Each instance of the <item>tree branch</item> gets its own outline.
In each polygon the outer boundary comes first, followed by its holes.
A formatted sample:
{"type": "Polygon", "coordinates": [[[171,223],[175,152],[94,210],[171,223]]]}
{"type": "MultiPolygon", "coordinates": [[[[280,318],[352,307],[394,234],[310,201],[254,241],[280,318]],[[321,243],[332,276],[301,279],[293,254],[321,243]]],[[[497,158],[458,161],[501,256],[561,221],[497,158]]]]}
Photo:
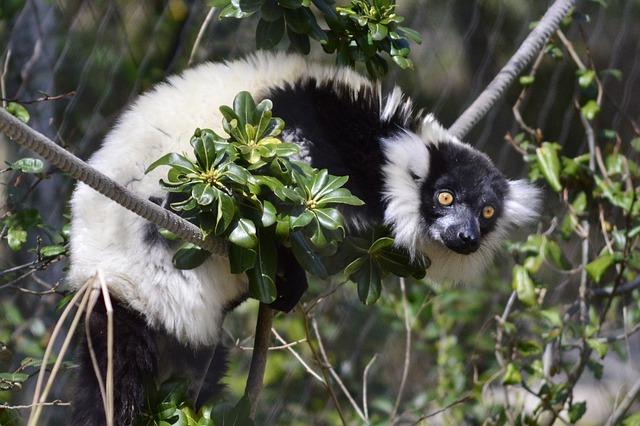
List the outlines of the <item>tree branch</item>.
{"type": "Polygon", "coordinates": [[[273,310],[266,304],[260,303],[256,325],[253,353],[245,390],[245,395],[249,399],[251,410],[251,418],[255,418],[258,398],[263,386],[263,380],[266,364],[273,318],[273,310]]]}

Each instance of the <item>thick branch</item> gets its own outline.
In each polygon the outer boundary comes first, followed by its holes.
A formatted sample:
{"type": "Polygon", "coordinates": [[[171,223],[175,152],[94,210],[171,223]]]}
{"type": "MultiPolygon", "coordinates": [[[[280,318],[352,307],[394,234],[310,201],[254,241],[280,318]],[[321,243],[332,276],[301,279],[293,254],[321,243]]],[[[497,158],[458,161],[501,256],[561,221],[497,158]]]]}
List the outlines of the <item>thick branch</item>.
{"type": "Polygon", "coordinates": [[[251,408],[251,417],[255,419],[258,398],[263,386],[263,380],[266,364],[273,318],[273,310],[266,304],[260,302],[256,327],[253,353],[245,390],[245,394],[249,400],[251,408]]]}

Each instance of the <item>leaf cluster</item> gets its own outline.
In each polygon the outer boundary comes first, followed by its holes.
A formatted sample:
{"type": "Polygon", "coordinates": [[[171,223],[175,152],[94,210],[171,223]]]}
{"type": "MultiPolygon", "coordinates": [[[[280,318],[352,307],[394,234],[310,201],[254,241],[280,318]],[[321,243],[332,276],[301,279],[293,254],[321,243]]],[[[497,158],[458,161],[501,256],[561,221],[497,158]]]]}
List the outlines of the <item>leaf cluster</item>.
{"type": "MultiPolygon", "coordinates": [[[[323,279],[346,268],[346,275],[358,283],[360,297],[364,301],[374,302],[379,296],[382,278],[389,273],[401,275],[419,275],[423,268],[413,265],[407,255],[393,248],[391,238],[378,236],[371,241],[346,234],[344,220],[338,206],[360,206],[364,203],[343,186],[348,182],[348,176],[336,176],[294,160],[298,147],[279,138],[284,127],[284,121],[271,115],[272,103],[267,99],[256,104],[249,92],[240,92],[234,100],[233,107],[223,106],[219,109],[223,116],[222,128],[229,137],[224,137],[209,129],[197,129],[191,140],[195,159],[176,153],[166,154],[148,167],[147,173],[161,166],[169,166],[167,177],[159,182],[165,190],[179,194],[181,199],[171,204],[171,208],[199,226],[205,235],[224,239],[229,242],[229,258],[231,273],[247,273],[251,296],[268,304],[277,297],[275,283],[278,245],[290,248],[298,263],[308,272],[323,279]]],[[[173,262],[176,267],[186,269],[198,267],[210,254],[191,244],[184,244],[175,254],[173,262]]]]}
{"type": "Polygon", "coordinates": [[[210,4],[221,9],[220,18],[244,18],[256,14],[260,16],[256,31],[256,46],[260,49],[270,49],[275,47],[282,39],[286,33],[292,47],[302,54],[308,54],[310,50],[310,38],[320,42],[325,52],[337,54],[337,63],[351,66],[362,62],[371,76],[380,77],[386,74],[388,70],[387,63],[381,54],[386,53],[402,69],[413,68],[413,62],[409,59],[410,49],[410,42],[421,43],[420,33],[399,24],[405,19],[395,13],[395,3],[391,0],[351,0],[349,5],[342,7],[335,7],[330,0],[210,0],[210,4]],[[311,7],[312,4],[322,17],[328,28],[321,27],[311,7]]]}

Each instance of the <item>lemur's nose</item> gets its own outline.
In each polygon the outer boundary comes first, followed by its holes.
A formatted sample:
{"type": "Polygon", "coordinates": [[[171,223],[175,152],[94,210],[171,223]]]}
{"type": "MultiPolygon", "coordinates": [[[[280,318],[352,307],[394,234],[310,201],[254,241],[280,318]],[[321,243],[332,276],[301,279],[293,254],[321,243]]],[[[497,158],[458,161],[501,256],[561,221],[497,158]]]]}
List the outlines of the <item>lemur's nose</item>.
{"type": "Polygon", "coordinates": [[[458,233],[458,237],[463,246],[462,248],[464,252],[469,253],[473,252],[478,249],[479,245],[479,235],[475,232],[470,231],[472,230],[463,230],[458,233]]]}
{"type": "Polygon", "coordinates": [[[458,235],[459,238],[464,242],[469,244],[473,244],[477,242],[478,240],[478,236],[471,232],[465,231],[461,231],[458,235]]]}

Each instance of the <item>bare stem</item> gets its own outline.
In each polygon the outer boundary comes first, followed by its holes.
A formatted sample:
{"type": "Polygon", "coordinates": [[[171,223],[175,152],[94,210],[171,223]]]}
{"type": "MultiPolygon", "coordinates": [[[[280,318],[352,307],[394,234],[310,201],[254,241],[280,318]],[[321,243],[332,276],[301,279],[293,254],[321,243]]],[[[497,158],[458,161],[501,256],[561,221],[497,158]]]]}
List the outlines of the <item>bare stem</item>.
{"type": "Polygon", "coordinates": [[[267,359],[267,355],[270,339],[273,317],[273,310],[266,304],[260,303],[256,325],[256,329],[254,343],[254,349],[245,390],[245,394],[249,399],[251,410],[251,418],[255,418],[257,407],[258,398],[263,386],[263,380],[267,359]]]}

